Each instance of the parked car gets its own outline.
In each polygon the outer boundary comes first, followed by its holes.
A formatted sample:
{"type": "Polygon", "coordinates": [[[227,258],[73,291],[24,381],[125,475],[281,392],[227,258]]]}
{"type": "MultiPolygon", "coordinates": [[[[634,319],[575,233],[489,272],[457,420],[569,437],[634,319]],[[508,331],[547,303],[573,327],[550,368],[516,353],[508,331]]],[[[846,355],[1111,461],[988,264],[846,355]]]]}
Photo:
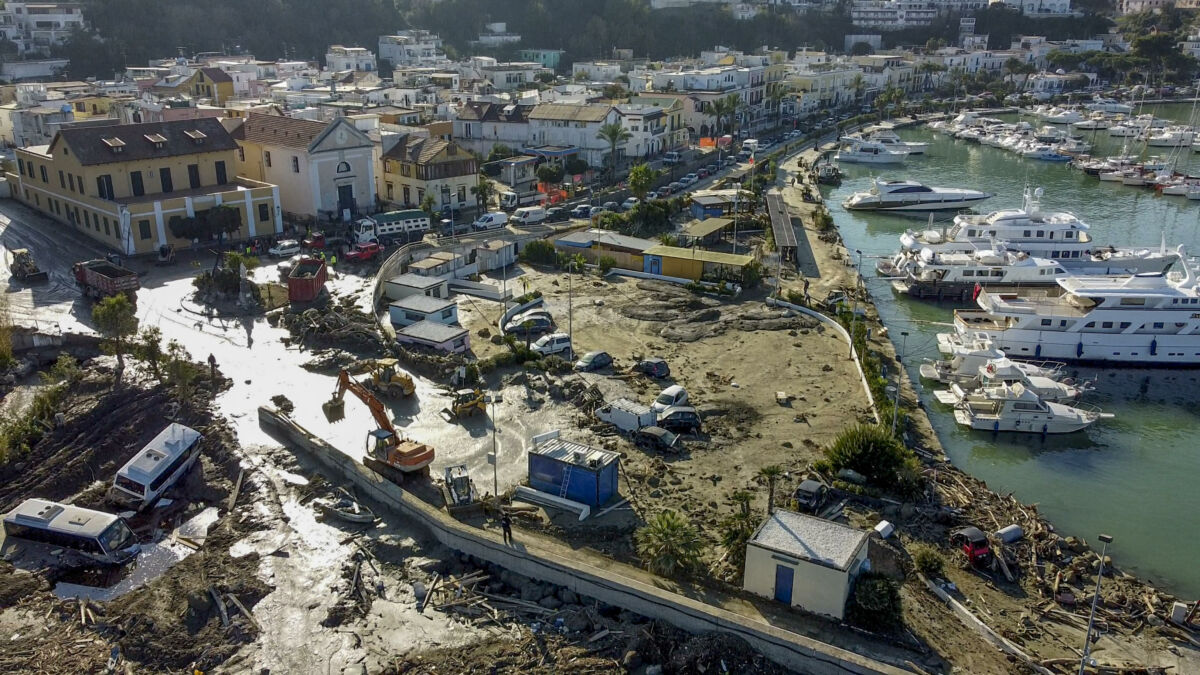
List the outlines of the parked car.
{"type": "Polygon", "coordinates": [[[697,170],[696,174],[700,179],[707,178],[711,173],[706,167],[701,167],[701,168],[697,170]]]}
{"type": "Polygon", "coordinates": [[[682,406],[688,404],[688,395],[686,390],[680,385],[672,385],[663,390],[651,405],[656,412],[660,412],[668,408],[676,406],[682,406]]]}
{"type": "Polygon", "coordinates": [[[345,258],[350,261],[361,262],[369,261],[377,257],[383,250],[382,246],[375,242],[359,243],[354,246],[346,253],[345,258]]]}
{"type": "Polygon", "coordinates": [[[586,218],[590,217],[590,211],[592,207],[586,203],[575,206],[571,211],[569,215],[573,218],[586,218]]]}
{"type": "Polygon", "coordinates": [[[545,356],[563,353],[569,355],[572,350],[570,336],[565,333],[553,333],[540,337],[531,347],[532,351],[541,355],[545,356]]]}
{"type": "Polygon", "coordinates": [[[475,230],[479,231],[503,228],[508,221],[508,215],[502,212],[490,212],[482,215],[474,221],[473,226],[475,230]]]}
{"type": "Polygon", "coordinates": [[[680,153],[675,151],[667,152],[664,156],[663,163],[667,165],[674,165],[678,164],[682,161],[682,157],[680,153]]]}
{"type": "Polygon", "coordinates": [[[828,495],[828,487],[823,483],[817,480],[808,479],[801,482],[792,495],[792,499],[796,504],[796,509],[802,512],[815,513],[823,506],[828,495]]]}
{"type": "Polygon", "coordinates": [[[590,208],[588,216],[590,218],[594,218],[609,210],[602,206],[594,206],[590,208]]]}
{"type": "Polygon", "coordinates": [[[638,361],[634,367],[634,371],[656,378],[664,378],[670,376],[670,369],[666,361],[660,358],[653,357],[638,361]]]}
{"type": "Polygon", "coordinates": [[[301,252],[301,247],[298,241],[290,239],[285,239],[279,241],[273,246],[268,249],[269,255],[273,257],[289,257],[297,254],[301,252]]]}
{"type": "Polygon", "coordinates": [[[562,222],[567,221],[570,217],[570,215],[566,209],[561,207],[554,207],[547,210],[545,222],[551,223],[556,222],[562,222]]]}
{"type": "Polygon", "coordinates": [[[988,566],[992,560],[992,555],[987,537],[977,527],[969,526],[951,533],[951,545],[961,549],[972,566],[983,568],[988,566]]]}
{"type": "Polygon", "coordinates": [[[624,211],[628,211],[632,209],[638,205],[641,201],[636,197],[628,197],[621,205],[620,210],[624,211]]]}
{"type": "Polygon", "coordinates": [[[679,182],[673,182],[668,185],[671,189],[672,193],[676,193],[682,191],[686,186],[679,182]]]}
{"type": "Polygon", "coordinates": [[[725,157],[722,161],[723,166],[728,167],[735,165],[737,162],[736,158],[732,157],[725,157]]]}
{"type": "Polygon", "coordinates": [[[657,190],[656,194],[659,199],[664,199],[669,198],[672,192],[669,186],[664,186],[657,190]]]}
{"type": "Polygon", "coordinates": [[[523,335],[528,334],[532,335],[553,330],[554,326],[553,319],[547,314],[538,314],[519,317],[515,317],[505,324],[504,329],[505,334],[523,335]]]}
{"type": "Polygon", "coordinates": [[[707,165],[704,169],[708,175],[714,175],[718,172],[720,168],[717,163],[707,165]]]}
{"type": "Polygon", "coordinates": [[[700,431],[702,427],[702,420],[697,410],[690,406],[676,406],[667,408],[659,413],[657,426],[676,433],[694,433],[700,431]]]}
{"type": "Polygon", "coordinates": [[[644,450],[676,453],[681,451],[683,445],[678,435],[659,426],[647,426],[637,431],[634,436],[633,441],[636,446],[644,450]]]}
{"type": "Polygon", "coordinates": [[[605,210],[613,212],[621,211],[621,205],[614,201],[608,201],[602,205],[605,210]]]}
{"type": "Polygon", "coordinates": [[[593,351],[585,354],[574,364],[574,370],[584,372],[588,372],[601,369],[610,365],[613,363],[613,359],[607,352],[601,351],[593,351]]]}

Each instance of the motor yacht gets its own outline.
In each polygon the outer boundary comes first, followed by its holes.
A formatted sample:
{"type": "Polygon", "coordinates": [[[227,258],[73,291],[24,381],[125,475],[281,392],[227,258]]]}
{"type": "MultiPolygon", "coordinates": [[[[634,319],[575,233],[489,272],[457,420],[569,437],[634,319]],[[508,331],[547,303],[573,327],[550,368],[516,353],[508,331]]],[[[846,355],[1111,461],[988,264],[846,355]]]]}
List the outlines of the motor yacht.
{"type": "Polygon", "coordinates": [[[894,130],[885,128],[873,131],[867,136],[867,140],[877,142],[881,144],[889,150],[906,152],[908,154],[924,154],[928,148],[928,143],[920,142],[909,142],[901,139],[894,130]]]}
{"type": "Polygon", "coordinates": [[[907,180],[888,181],[876,179],[870,190],[855,193],[844,202],[843,206],[849,210],[881,210],[917,212],[947,210],[960,210],[992,197],[991,193],[962,188],[931,187],[915,181],[907,180]]]}
{"type": "Polygon", "coordinates": [[[874,164],[896,164],[903,163],[908,156],[908,152],[900,152],[887,149],[883,144],[853,137],[843,137],[842,145],[833,158],[839,162],[874,164]]]}
{"type": "MultiPolygon", "coordinates": [[[[1031,375],[1024,370],[1019,363],[1004,357],[990,360],[976,368],[975,372],[957,372],[945,374],[939,381],[948,384],[956,384],[964,391],[968,392],[983,388],[1019,384],[1030,390],[1043,400],[1054,402],[1071,402],[1080,399],[1084,393],[1094,388],[1091,382],[1076,383],[1071,377],[1060,380],[1040,375],[1031,375]]],[[[943,404],[953,406],[961,401],[960,397],[952,390],[935,390],[935,398],[943,404]]]]}
{"type": "Polygon", "coordinates": [[[1112,414],[1102,412],[1092,407],[1071,406],[1044,400],[1033,391],[1020,383],[986,387],[968,393],[955,383],[950,389],[957,398],[954,414],[956,423],[979,431],[1033,433],[1041,435],[1071,433],[1083,430],[1100,419],[1111,418],[1112,414]]]}

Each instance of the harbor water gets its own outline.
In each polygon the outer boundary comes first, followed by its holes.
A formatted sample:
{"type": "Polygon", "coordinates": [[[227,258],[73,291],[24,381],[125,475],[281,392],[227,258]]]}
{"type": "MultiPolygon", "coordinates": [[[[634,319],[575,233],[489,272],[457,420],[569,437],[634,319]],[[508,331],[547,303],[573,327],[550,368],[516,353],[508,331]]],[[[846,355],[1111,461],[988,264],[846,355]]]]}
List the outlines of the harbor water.
{"type": "MultiPolygon", "coordinates": [[[[1177,196],[1160,196],[1147,189],[1100,181],[1066,165],[1027,159],[1008,151],[959,140],[921,128],[899,131],[904,140],[930,142],[926,156],[911,156],[904,165],[884,166],[842,165],[846,178],[841,186],[823,189],[829,208],[849,250],[861,250],[861,268],[875,302],[946,451],[956,465],[987,482],[992,489],[1036,504],[1064,536],[1073,534],[1094,543],[1098,533],[1112,534],[1116,540],[1108,548],[1116,564],[1190,600],[1200,595],[1200,488],[1200,369],[1148,369],[1067,367],[1074,377],[1096,381],[1097,389],[1083,399],[1116,415],[1076,434],[1048,437],[968,431],[956,425],[950,410],[935,402],[930,383],[920,383],[917,370],[925,359],[938,359],[935,333],[950,331],[953,307],[899,296],[874,271],[878,257],[893,254],[905,229],[926,229],[924,220],[867,212],[847,212],[840,205],[852,192],[870,189],[872,178],[917,180],[928,185],[980,189],[997,194],[978,208],[980,212],[1019,207],[1025,186],[1043,188],[1042,211],[1071,211],[1090,224],[1095,244],[1157,248],[1164,235],[1168,246],[1184,244],[1189,254],[1200,254],[1200,202],[1177,196]]],[[[1120,153],[1125,139],[1111,138],[1102,130],[1094,131],[1098,156],[1120,153]]],[[[1172,104],[1144,110],[1187,123],[1192,104],[1172,104]]],[[[1179,152],[1178,170],[1200,175],[1200,155],[1187,148],[1179,152]]],[[[1150,148],[1146,153],[1169,156],[1170,148],[1150,148]]],[[[1129,153],[1143,152],[1130,138],[1129,153]]],[[[1094,132],[1076,132],[1091,142],[1094,132]]]]}

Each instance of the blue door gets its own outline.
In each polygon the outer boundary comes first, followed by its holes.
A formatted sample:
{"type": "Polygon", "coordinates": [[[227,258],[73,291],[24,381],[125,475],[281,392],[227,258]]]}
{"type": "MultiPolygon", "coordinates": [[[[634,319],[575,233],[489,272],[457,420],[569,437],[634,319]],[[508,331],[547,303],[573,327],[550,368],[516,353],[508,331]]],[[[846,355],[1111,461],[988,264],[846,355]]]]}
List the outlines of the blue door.
{"type": "Polygon", "coordinates": [[[661,259],[657,257],[651,257],[650,262],[650,273],[652,274],[661,275],[661,259]]]}
{"type": "Polygon", "coordinates": [[[791,606],[794,574],[794,569],[788,566],[782,565],[777,565],[775,575],[775,587],[774,598],[779,601],[791,606]]]}

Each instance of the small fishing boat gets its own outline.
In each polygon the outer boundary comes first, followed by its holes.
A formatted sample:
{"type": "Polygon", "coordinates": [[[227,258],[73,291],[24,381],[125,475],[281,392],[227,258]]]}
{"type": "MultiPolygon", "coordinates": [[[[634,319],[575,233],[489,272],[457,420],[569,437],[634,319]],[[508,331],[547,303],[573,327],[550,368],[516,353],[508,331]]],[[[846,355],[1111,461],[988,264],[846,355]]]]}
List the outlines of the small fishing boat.
{"type": "Polygon", "coordinates": [[[374,522],[377,518],[370,508],[354,499],[342,491],[343,495],[318,499],[313,502],[324,516],[331,517],[355,524],[369,524],[374,522]]]}

